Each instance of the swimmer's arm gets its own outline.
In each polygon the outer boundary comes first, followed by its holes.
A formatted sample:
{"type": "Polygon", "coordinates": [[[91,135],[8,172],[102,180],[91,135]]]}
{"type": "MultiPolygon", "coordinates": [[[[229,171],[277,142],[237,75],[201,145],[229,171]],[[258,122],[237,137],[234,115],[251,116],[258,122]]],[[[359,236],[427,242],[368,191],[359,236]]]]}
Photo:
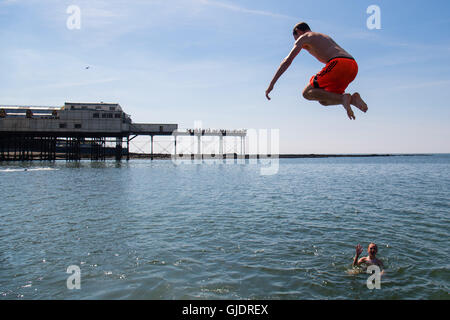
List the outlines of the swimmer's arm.
{"type": "Polygon", "coordinates": [[[359,243],[356,247],[356,253],[353,262],[352,266],[358,266],[362,263],[365,262],[366,258],[364,257],[358,260],[358,259],[362,252],[363,251],[361,246],[359,243]]]}
{"type": "Polygon", "coordinates": [[[282,75],[289,67],[292,63],[292,62],[295,58],[300,52],[302,48],[301,45],[298,45],[298,40],[289,54],[282,62],[277,71],[270,84],[268,89],[266,91],[266,96],[270,101],[270,98],[268,94],[273,90],[275,84],[282,75]]]}
{"type": "Polygon", "coordinates": [[[366,257],[364,257],[358,260],[358,256],[355,256],[353,263],[353,266],[357,266],[361,265],[361,264],[366,262],[366,257]]]}
{"type": "Polygon", "coordinates": [[[360,256],[356,255],[355,255],[352,266],[356,266],[358,261],[358,257],[360,256]]]}

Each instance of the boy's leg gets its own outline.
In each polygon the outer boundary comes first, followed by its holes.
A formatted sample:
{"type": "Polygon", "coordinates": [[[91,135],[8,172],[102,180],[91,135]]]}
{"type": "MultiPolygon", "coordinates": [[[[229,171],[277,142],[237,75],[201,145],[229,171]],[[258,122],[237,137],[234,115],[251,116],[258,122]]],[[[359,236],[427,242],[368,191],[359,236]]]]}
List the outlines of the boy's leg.
{"type": "Polygon", "coordinates": [[[368,108],[367,104],[364,101],[361,97],[359,93],[355,93],[352,95],[351,104],[355,106],[359,109],[364,112],[367,112],[368,108]]]}
{"type": "MultiPolygon", "coordinates": [[[[355,93],[353,94],[352,95],[351,102],[350,104],[356,107],[365,113],[368,111],[368,107],[367,105],[361,97],[359,93],[355,93]]],[[[319,101],[319,103],[325,106],[336,105],[335,103],[327,101],[319,101]]]]}
{"type": "Polygon", "coordinates": [[[323,89],[315,88],[309,84],[304,90],[303,93],[303,97],[308,100],[319,101],[323,102],[328,105],[339,105],[343,104],[343,95],[327,91],[323,89]]]}
{"type": "Polygon", "coordinates": [[[327,91],[323,89],[315,88],[309,84],[303,91],[303,95],[305,99],[310,100],[319,101],[323,105],[343,105],[347,112],[349,119],[356,119],[352,109],[350,105],[353,97],[349,94],[340,94],[327,91]]]}

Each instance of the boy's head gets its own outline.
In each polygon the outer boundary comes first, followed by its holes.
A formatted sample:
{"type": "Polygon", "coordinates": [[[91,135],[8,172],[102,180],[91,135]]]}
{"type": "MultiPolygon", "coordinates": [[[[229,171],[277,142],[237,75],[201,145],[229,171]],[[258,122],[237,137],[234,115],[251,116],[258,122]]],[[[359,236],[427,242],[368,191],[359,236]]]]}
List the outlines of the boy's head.
{"type": "Polygon", "coordinates": [[[297,40],[300,36],[309,31],[311,31],[310,27],[304,22],[300,22],[294,27],[293,32],[294,39],[297,40]]]}
{"type": "Polygon", "coordinates": [[[368,251],[369,255],[374,256],[377,254],[378,250],[378,248],[376,244],[374,243],[370,243],[368,247],[368,251]]]}

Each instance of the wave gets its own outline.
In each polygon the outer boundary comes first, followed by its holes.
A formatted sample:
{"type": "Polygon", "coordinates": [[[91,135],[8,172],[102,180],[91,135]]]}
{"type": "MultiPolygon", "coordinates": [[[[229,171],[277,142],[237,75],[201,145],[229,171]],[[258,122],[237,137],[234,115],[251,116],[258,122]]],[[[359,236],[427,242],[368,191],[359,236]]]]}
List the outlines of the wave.
{"type": "Polygon", "coordinates": [[[15,169],[11,169],[7,168],[9,169],[0,169],[0,172],[20,172],[37,171],[57,171],[60,169],[48,168],[29,168],[31,169],[25,168],[15,169]]]}

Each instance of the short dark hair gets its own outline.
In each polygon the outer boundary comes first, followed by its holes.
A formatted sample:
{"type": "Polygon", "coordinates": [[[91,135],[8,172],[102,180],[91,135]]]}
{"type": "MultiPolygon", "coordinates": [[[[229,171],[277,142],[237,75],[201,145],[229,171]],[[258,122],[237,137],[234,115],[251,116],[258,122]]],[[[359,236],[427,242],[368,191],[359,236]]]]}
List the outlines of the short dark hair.
{"type": "Polygon", "coordinates": [[[311,31],[311,30],[308,24],[304,22],[301,22],[299,23],[294,27],[293,32],[294,35],[297,35],[297,30],[304,32],[307,31],[311,31]]]}

